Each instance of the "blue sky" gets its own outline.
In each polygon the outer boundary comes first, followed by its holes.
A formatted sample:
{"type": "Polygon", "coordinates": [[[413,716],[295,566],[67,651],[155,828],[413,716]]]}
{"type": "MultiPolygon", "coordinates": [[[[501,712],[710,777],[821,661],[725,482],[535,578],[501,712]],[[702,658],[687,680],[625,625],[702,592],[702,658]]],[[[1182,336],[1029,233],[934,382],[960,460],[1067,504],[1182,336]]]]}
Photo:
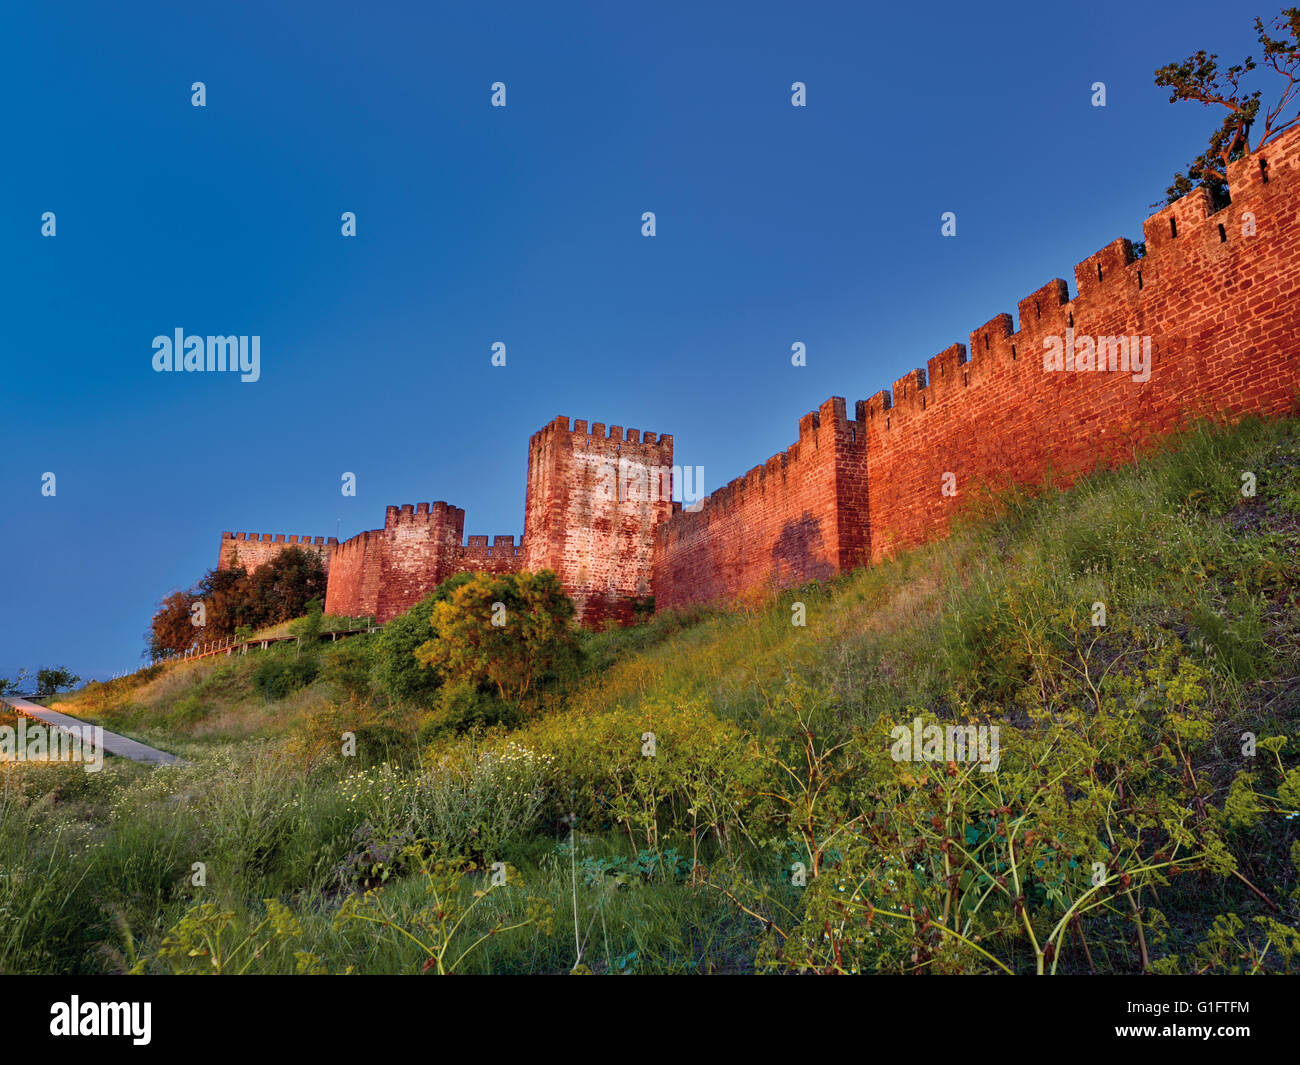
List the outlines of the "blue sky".
{"type": "Polygon", "coordinates": [[[1140,239],[1142,218],[1219,120],[1206,108],[1169,104],[1151,72],[1204,46],[1234,61],[1252,49],[1251,18],[1205,2],[1169,7],[932,4],[315,4],[7,4],[0,50],[6,106],[5,164],[0,170],[0,340],[7,430],[0,454],[0,673],[60,663],[91,677],[138,667],[145,629],[160,598],[215,565],[222,530],[346,536],[381,525],[386,504],[444,499],[467,510],[467,534],[522,534],[527,438],[556,414],[674,434],[678,463],[702,466],[711,491],[794,441],[799,416],[832,394],[864,399],[1058,275],[1120,235],[1140,239]],[[261,380],[152,371],[152,338],[174,331],[261,336],[261,380]],[[957,237],[940,237],[941,212],[957,212],[957,237]],[[340,236],[341,212],[356,211],[358,236],[340,236]],[[792,82],[807,83],[807,108],[790,106],[792,82]],[[342,472],[357,473],[357,497],[340,495],[342,472]],[[192,82],[206,83],[207,107],[190,106],[192,82]],[[656,212],[657,236],[641,236],[641,212],[656,212]],[[506,83],[507,107],[489,106],[494,81],[506,83]],[[506,368],[489,365],[493,342],[507,344],[506,368]],[[790,366],[793,342],[807,344],[808,366],[790,366]],[[1092,82],[1106,83],[1107,107],[1091,107],[1092,82]],[[44,211],[56,212],[57,236],[40,236],[44,211]],[[42,473],[57,474],[57,495],[41,496],[42,473]]]}

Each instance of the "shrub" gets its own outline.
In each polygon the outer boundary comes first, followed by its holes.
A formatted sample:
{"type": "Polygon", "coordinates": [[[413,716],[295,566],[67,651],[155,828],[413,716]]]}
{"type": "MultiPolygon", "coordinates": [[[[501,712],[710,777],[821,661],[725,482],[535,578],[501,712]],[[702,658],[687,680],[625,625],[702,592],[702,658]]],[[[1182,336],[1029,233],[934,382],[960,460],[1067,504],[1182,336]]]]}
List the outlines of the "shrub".
{"type": "Polygon", "coordinates": [[[204,715],[205,710],[203,702],[198,693],[192,693],[176,703],[172,709],[172,715],[175,721],[182,724],[192,724],[200,720],[204,715]]]}
{"type": "Polygon", "coordinates": [[[327,650],[323,657],[322,676],[340,696],[360,700],[368,698],[371,693],[370,677],[372,668],[373,649],[368,636],[354,636],[339,643],[327,650]]]}
{"type": "Polygon", "coordinates": [[[518,701],[530,695],[541,681],[562,672],[570,672],[577,657],[577,642],[569,625],[575,610],[553,571],[500,575],[475,573],[445,600],[434,605],[431,620],[435,638],[417,648],[416,658],[439,671],[444,679],[494,687],[503,701],[518,701]]]}
{"type": "Polygon", "coordinates": [[[389,621],[379,634],[374,653],[374,671],[378,688],[391,699],[425,707],[433,707],[441,682],[438,673],[416,659],[415,651],[429,641],[432,634],[431,619],[435,605],[448,599],[457,589],[472,580],[471,574],[457,574],[441,584],[435,591],[402,615],[389,621]]]}
{"type": "Polygon", "coordinates": [[[260,661],[253,674],[254,686],[267,702],[279,700],[312,683],[320,672],[320,665],[317,656],[309,654],[288,658],[277,653],[267,655],[260,661]]]}
{"type": "Polygon", "coordinates": [[[440,691],[435,709],[428,717],[421,728],[421,738],[425,740],[444,733],[461,733],[472,728],[502,725],[509,727],[520,724],[523,716],[517,704],[503,701],[492,692],[484,690],[470,681],[459,680],[445,685],[440,691]]]}
{"type": "Polygon", "coordinates": [[[549,716],[514,734],[515,741],[547,760],[549,794],[555,815],[574,815],[589,828],[614,825],[627,833],[634,846],[656,849],[662,833],[681,832],[698,845],[710,836],[726,850],[741,830],[770,774],[758,741],[736,725],[721,721],[699,705],[678,706],[652,700],[633,711],[617,710],[595,715],[572,713],[549,716]]]}

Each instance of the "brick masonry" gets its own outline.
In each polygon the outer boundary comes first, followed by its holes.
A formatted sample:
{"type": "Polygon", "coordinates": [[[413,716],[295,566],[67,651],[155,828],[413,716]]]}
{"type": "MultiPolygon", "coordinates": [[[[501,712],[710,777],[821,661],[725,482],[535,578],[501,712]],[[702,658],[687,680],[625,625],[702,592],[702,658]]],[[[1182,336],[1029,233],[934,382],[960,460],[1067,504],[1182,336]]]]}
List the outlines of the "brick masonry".
{"type": "Polygon", "coordinates": [[[843,400],[831,399],[801,421],[798,443],[708,498],[702,512],[676,514],[658,530],[652,581],[658,609],[731,599],[749,591],[823,577],[943,534],[956,510],[986,488],[1041,481],[1049,474],[1064,485],[1096,467],[1127,460],[1198,413],[1282,415],[1294,411],[1300,388],[1300,129],[1231,168],[1231,205],[1215,214],[1199,191],[1153,215],[1144,224],[1146,257],[1136,258],[1128,240],[1116,240],[1075,267],[1076,296],[1071,300],[1066,283],[1057,278],[1018,303],[1019,331],[1008,313],[999,315],[886,390],[857,403],[850,421],[843,400]],[[1107,371],[1048,372],[1044,368],[1045,339],[1072,330],[1075,336],[1150,336],[1153,360],[1149,380],[1135,383],[1131,374],[1107,371]],[[947,473],[957,494],[942,493],[947,473]]]}
{"type": "Polygon", "coordinates": [[[612,426],[578,420],[570,430],[567,417],[558,417],[530,439],[522,566],[530,572],[549,568],[558,574],[586,624],[598,624],[611,618],[624,624],[633,620],[635,604],[651,597],[655,529],[671,515],[673,437],[612,426]]]}
{"type": "Polygon", "coordinates": [[[532,437],[529,448],[524,535],[517,546],[513,535],[464,537],[465,511],[443,502],[387,507],[384,528],[364,532],[333,548],[325,608],[328,613],[355,616],[373,615],[383,622],[406,611],[448,577],[460,572],[510,572],[554,569],[576,606],[582,624],[630,623],[650,597],[655,529],[672,514],[672,437],[579,420],[558,417],[532,437]]]}
{"type": "MultiPolygon", "coordinates": [[[[853,409],[836,396],[800,419],[798,441],[686,512],[671,502],[673,437],[557,417],[529,441],[524,535],[518,547],[511,536],[463,538],[464,512],[443,502],[388,508],[384,526],[339,543],[315,539],[329,569],[327,612],[390,618],[404,611],[448,576],[463,571],[555,570],[587,625],[630,621],[651,594],[658,609],[732,600],[748,593],[827,578],[945,533],[954,513],[986,489],[1053,478],[1064,485],[1094,468],[1126,461],[1197,414],[1291,414],[1300,394],[1300,132],[1296,129],[1230,169],[1231,205],[1215,213],[1201,191],[1182,199],[1144,222],[1146,255],[1138,258],[1128,240],[1116,240],[1075,267],[1076,296],[1057,278],[1018,303],[1018,325],[1004,313],[853,409]],[[1044,355],[1049,338],[1150,337],[1151,369],[1146,381],[1111,368],[1049,372],[1044,355]]],[[[234,556],[253,569],[298,539],[222,535],[220,567],[234,556]]]]}
{"type": "Polygon", "coordinates": [[[315,550],[321,557],[325,569],[328,573],[333,552],[339,543],[336,538],[315,537],[294,535],[222,532],[218,569],[228,569],[237,562],[251,572],[287,548],[296,547],[315,550]]]}

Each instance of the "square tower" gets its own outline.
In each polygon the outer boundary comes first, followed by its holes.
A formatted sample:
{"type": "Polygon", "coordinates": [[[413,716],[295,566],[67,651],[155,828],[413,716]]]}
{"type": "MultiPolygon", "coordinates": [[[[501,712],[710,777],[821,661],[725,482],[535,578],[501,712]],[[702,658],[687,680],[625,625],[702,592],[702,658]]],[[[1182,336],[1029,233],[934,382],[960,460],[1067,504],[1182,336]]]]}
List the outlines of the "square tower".
{"type": "Polygon", "coordinates": [[[638,605],[651,597],[655,529],[673,514],[673,437],[592,422],[578,420],[570,428],[567,416],[555,419],[530,438],[522,567],[528,571],[553,570],[577,606],[579,620],[590,627],[610,618],[624,624],[635,620],[638,605]]]}

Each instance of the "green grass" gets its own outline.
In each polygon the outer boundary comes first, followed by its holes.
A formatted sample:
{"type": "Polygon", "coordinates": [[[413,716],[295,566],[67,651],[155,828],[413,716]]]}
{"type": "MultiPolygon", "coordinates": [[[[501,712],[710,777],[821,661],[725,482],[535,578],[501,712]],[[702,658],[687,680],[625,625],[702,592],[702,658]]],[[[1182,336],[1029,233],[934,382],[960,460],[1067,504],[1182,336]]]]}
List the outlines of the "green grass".
{"type": "MultiPolygon", "coordinates": [[[[494,926],[524,920],[530,898],[553,914],[551,935],[531,926],[491,936],[462,962],[464,971],[568,972],[578,960],[595,972],[730,972],[801,967],[798,929],[818,913],[818,891],[796,892],[778,875],[801,844],[800,823],[771,795],[812,770],[792,732],[815,719],[817,743],[846,746],[825,764],[831,831],[866,809],[913,827],[908,810],[925,799],[879,753],[880,730],[919,714],[1002,722],[1010,749],[1004,789],[1014,805],[1030,751],[1047,761],[1077,742],[1117,744],[1128,753],[1114,767],[1157,813],[1138,848],[1182,809],[1198,810],[1196,828],[1226,845],[1235,867],[1143,885],[1153,957],[1172,967],[1226,969],[1257,945],[1250,921],[1270,917],[1268,964],[1289,968],[1286,933],[1300,915],[1293,847],[1300,819],[1282,815],[1300,783],[1295,739],[1243,763],[1241,735],[1295,737],[1300,720],[1300,421],[1198,427],[1134,466],[1092,474],[1066,490],[1015,491],[959,521],[948,538],[828,582],[752,598],[743,609],[664,614],[637,628],[582,634],[585,674],[548,689],[535,718],[513,733],[420,740],[426,713],[382,698],[345,696],[328,678],[335,645],[322,646],[323,677],[282,699],[267,701],[254,684],[259,663],[298,654],[294,647],[157,667],[67,696],[55,707],[192,759],[194,766],[150,770],[113,762],[99,775],[59,766],[7,768],[0,817],[0,902],[13,921],[0,943],[0,972],[121,971],[143,957],[151,970],[175,968],[163,948],[168,929],[210,935],[196,908],[210,901],[234,914],[223,935],[266,941],[249,971],[294,971],[300,950],[331,971],[418,972],[427,958],[393,927],[336,922],[346,897],[374,886],[397,925],[418,925],[428,886],[402,848],[423,839],[454,863],[453,895],[469,906],[495,860],[515,866],[516,883],[489,892],[457,934],[457,953],[494,926]],[[800,771],[756,786],[736,765],[772,766],[782,757],[800,771]],[[637,750],[646,729],[678,745],[650,763],[637,750]],[[1213,930],[1216,916],[1239,913],[1249,928],[1231,942],[1213,930]],[[700,858],[695,873],[669,875],[668,851],[700,858]],[[265,899],[280,900],[297,925],[270,922],[265,899]],[[790,935],[779,956],[757,915],[790,935]],[[562,815],[581,808],[575,855],[562,815]],[[1112,734],[1090,731],[1113,715],[1130,723],[1112,734]],[[530,753],[522,763],[501,758],[510,740],[530,753]],[[340,757],[344,733],[357,737],[358,758],[340,757]],[[1242,472],[1255,475],[1256,495],[1242,496],[1242,472]],[[806,626],[791,624],[793,603],[805,604],[806,626]],[[756,754],[726,761],[746,741],[756,754]]],[[[1138,971],[1132,920],[1122,901],[1089,919],[1086,950],[1071,939],[1068,970],[1138,971]]],[[[883,899],[900,886],[879,849],[849,841],[828,853],[828,870],[858,869],[883,899]]],[[[1032,951],[993,914],[987,938],[1019,972],[1033,966],[1032,951]]],[[[893,971],[928,950],[919,938],[899,955],[883,944],[868,949],[869,965],[893,971]]],[[[1132,813],[1098,799],[1109,831],[1132,813]]],[[[907,860],[935,858],[922,833],[907,860]]]]}

